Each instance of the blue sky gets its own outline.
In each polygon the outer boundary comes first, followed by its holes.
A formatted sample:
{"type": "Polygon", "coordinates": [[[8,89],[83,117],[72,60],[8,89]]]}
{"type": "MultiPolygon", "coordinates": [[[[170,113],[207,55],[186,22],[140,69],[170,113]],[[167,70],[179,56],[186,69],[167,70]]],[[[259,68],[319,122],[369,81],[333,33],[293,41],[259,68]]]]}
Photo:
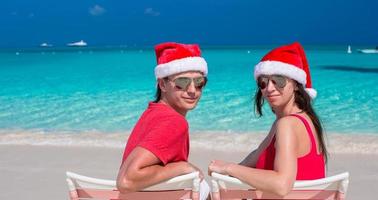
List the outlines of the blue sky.
{"type": "Polygon", "coordinates": [[[51,43],[57,46],[63,46],[67,43],[83,39],[91,45],[118,45],[139,46],[152,45],[164,41],[173,41],[193,43],[199,43],[203,45],[256,45],[288,43],[296,40],[306,44],[348,44],[378,46],[378,10],[378,0],[320,0],[316,1],[306,0],[294,0],[290,1],[274,0],[227,0],[222,1],[208,0],[142,0],[138,1],[122,0],[67,0],[63,1],[41,0],[2,0],[0,8],[0,47],[23,47],[36,46],[43,42],[51,43]]]}

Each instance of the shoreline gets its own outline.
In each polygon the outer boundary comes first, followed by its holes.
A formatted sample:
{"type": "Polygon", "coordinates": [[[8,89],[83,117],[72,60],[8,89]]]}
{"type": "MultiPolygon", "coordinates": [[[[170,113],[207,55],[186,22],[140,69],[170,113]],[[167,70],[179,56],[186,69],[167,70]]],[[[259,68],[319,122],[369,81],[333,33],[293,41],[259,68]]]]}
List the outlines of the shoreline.
{"type": "MultiPolygon", "coordinates": [[[[47,133],[43,132],[27,131],[12,131],[0,130],[0,145],[24,145],[58,147],[90,147],[113,148],[124,148],[129,134],[128,132],[120,133],[84,132],[80,133],[54,132],[47,133]]],[[[232,133],[212,131],[196,132],[190,134],[190,145],[191,149],[196,149],[198,148],[210,151],[222,151],[226,149],[231,149],[235,152],[243,152],[257,148],[266,135],[262,133],[232,133]]],[[[343,154],[357,154],[378,155],[378,134],[350,134],[332,133],[327,135],[326,136],[326,142],[330,153],[343,154]]]]}
{"type": "MultiPolygon", "coordinates": [[[[68,189],[65,179],[65,172],[70,171],[89,176],[105,179],[115,179],[117,175],[123,152],[123,148],[59,146],[12,145],[0,145],[0,172],[1,176],[0,187],[4,190],[0,195],[0,199],[21,199],[26,197],[31,198],[46,199],[68,199],[68,189]]],[[[327,175],[333,175],[347,171],[350,173],[350,182],[347,195],[347,199],[372,199],[375,195],[375,191],[367,188],[378,183],[378,174],[376,170],[378,167],[378,154],[373,154],[341,153],[339,154],[331,154],[327,169],[327,175]]],[[[249,151],[240,152],[229,149],[224,149],[227,151],[219,151],[192,147],[190,152],[189,161],[196,165],[207,174],[207,166],[211,159],[221,159],[229,161],[239,162],[249,151]]]]}

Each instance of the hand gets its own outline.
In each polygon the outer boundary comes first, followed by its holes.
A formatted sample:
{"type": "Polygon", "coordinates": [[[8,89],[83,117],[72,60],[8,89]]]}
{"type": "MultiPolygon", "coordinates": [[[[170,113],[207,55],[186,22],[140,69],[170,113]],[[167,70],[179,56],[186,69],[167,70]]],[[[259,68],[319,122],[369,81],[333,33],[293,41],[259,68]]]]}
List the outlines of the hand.
{"type": "Polygon", "coordinates": [[[195,172],[198,171],[199,173],[199,177],[201,180],[201,182],[204,178],[204,174],[203,173],[199,168],[192,164],[188,162],[186,162],[187,164],[187,173],[195,172]]]}
{"type": "Polygon", "coordinates": [[[212,160],[209,165],[208,168],[208,173],[211,177],[211,173],[214,172],[221,173],[219,174],[229,175],[227,169],[232,163],[227,162],[219,160],[212,160]]]}

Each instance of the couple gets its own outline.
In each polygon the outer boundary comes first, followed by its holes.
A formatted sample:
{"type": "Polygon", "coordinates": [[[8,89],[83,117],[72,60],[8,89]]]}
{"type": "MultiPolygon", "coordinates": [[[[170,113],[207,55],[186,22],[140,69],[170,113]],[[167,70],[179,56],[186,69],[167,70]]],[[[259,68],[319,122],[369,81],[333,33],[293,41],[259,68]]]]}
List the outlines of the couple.
{"type": "MultiPolygon", "coordinates": [[[[257,82],[258,87],[255,97],[255,106],[257,114],[261,117],[263,103],[267,101],[276,117],[269,133],[257,149],[251,153],[239,164],[218,160],[212,160],[208,167],[209,173],[216,172],[235,177],[260,190],[285,196],[292,188],[295,180],[311,180],[325,177],[325,165],[327,158],[327,152],[324,141],[322,127],[320,122],[312,107],[312,99],[316,97],[316,92],[311,86],[311,80],[309,68],[302,46],[298,43],[292,44],[276,48],[263,57],[261,61],[255,66],[254,77],[257,82]]],[[[200,46],[175,43],[163,43],[155,47],[157,62],[155,73],[157,80],[157,89],[155,101],[150,103],[135,126],[129,138],[124,152],[122,164],[117,179],[117,187],[120,192],[137,191],[176,176],[200,170],[194,165],[188,162],[189,146],[189,131],[188,123],[185,118],[187,112],[195,107],[207,82],[207,62],[201,57],[200,46]]],[[[206,182],[201,182],[200,198],[205,200],[209,192],[209,187],[206,182]]],[[[204,173],[200,173],[201,179],[204,173]]]]}

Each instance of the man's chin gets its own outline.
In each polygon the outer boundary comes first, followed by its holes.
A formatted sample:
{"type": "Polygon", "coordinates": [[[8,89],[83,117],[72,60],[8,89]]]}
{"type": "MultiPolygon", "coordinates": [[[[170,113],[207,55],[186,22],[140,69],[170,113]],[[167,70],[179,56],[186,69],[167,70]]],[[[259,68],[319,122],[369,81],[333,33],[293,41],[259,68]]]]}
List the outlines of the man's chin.
{"type": "Polygon", "coordinates": [[[192,110],[197,106],[197,102],[193,102],[195,103],[185,103],[185,106],[187,110],[192,110]]]}

